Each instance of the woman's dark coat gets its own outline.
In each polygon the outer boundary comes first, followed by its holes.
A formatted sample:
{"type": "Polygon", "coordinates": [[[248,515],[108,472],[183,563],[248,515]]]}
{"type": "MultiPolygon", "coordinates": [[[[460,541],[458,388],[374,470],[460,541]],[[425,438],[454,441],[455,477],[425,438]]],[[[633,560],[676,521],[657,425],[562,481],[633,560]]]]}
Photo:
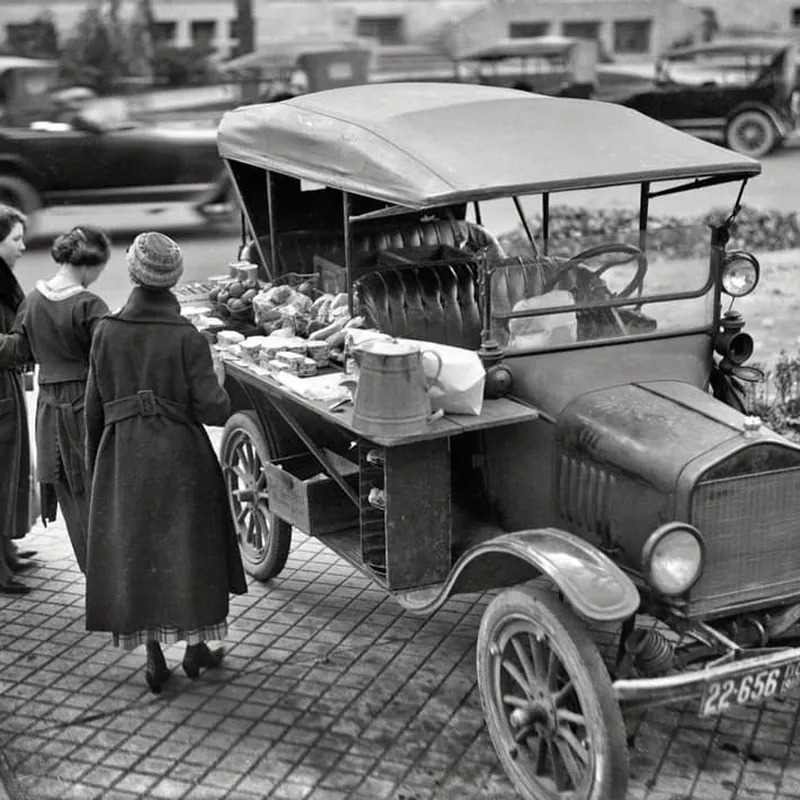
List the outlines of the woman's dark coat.
{"type": "MultiPolygon", "coordinates": [[[[0,369],[0,515],[0,535],[14,539],[23,537],[30,529],[36,509],[31,510],[31,479],[30,442],[25,397],[21,370],[14,369],[0,369]]],[[[0,333],[9,333],[14,325],[17,312],[0,301],[0,333]]],[[[3,263],[0,268],[7,269],[3,263]]]]}
{"type": "Polygon", "coordinates": [[[180,313],[179,303],[170,292],[158,292],[136,287],[123,309],[102,319],[92,342],[86,397],[87,467],[91,479],[86,594],[87,629],[125,634],[160,625],[188,630],[222,623],[229,611],[229,593],[246,593],[246,584],[219,462],[203,425],[222,425],[231,411],[227,393],[218,386],[207,341],[180,313]]]}

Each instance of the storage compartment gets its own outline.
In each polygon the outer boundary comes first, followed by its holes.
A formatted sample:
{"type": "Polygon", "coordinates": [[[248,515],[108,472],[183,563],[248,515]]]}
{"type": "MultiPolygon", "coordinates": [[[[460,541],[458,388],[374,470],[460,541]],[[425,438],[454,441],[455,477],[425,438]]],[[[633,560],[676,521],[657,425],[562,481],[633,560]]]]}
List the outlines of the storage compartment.
{"type": "MultiPolygon", "coordinates": [[[[320,535],[359,525],[359,510],[332,478],[326,474],[318,460],[309,453],[268,462],[265,466],[267,477],[270,511],[309,535],[320,535]]],[[[322,450],[331,465],[357,493],[359,489],[358,466],[347,459],[329,450],[322,450]]]]}

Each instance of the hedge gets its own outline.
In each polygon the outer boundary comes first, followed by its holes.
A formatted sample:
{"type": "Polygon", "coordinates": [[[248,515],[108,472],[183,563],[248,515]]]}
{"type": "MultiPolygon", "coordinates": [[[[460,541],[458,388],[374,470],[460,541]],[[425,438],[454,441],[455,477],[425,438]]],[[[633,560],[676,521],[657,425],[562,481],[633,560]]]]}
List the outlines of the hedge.
{"type": "MultiPolygon", "coordinates": [[[[597,241],[638,241],[638,212],[626,209],[588,209],[583,207],[555,206],[550,212],[549,252],[554,255],[569,256],[597,241]]],[[[800,223],[796,212],[785,212],[774,209],[758,210],[743,205],[731,229],[730,248],[742,248],[757,252],[784,250],[800,247],[800,223]]],[[[648,248],[672,258],[688,258],[706,253],[709,245],[709,225],[725,219],[730,209],[714,209],[699,217],[683,218],[671,216],[650,216],[648,223],[648,248]]],[[[530,254],[531,248],[524,231],[521,227],[500,237],[501,243],[510,255],[530,254]]],[[[528,221],[533,235],[540,242],[542,233],[541,218],[534,216],[528,221]]]]}

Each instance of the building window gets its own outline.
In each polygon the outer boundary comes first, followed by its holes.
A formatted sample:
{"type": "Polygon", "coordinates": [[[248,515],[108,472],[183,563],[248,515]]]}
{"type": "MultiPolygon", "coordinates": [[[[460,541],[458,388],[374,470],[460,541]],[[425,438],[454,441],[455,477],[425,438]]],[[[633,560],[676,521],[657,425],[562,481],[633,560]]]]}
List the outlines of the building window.
{"type": "Polygon", "coordinates": [[[526,38],[544,36],[549,34],[551,26],[549,22],[543,21],[519,21],[517,22],[510,22],[508,26],[508,34],[509,38],[526,38]]]}
{"type": "Polygon", "coordinates": [[[361,37],[376,39],[379,43],[388,45],[395,44],[401,44],[405,41],[404,32],[404,18],[399,17],[359,17],[357,21],[357,35],[361,37]]]}
{"type": "Polygon", "coordinates": [[[652,20],[623,20],[614,22],[614,51],[619,54],[646,54],[650,52],[650,47],[652,20]]]}
{"type": "Polygon", "coordinates": [[[174,43],[177,33],[177,21],[156,21],[153,23],[152,34],[154,42],[160,44],[169,44],[174,43]]]}
{"type": "Polygon", "coordinates": [[[595,41],[599,40],[601,24],[599,21],[565,21],[562,26],[563,36],[571,38],[585,39],[595,41]]]}
{"type": "Polygon", "coordinates": [[[217,24],[215,20],[196,20],[191,22],[190,26],[191,40],[193,45],[211,47],[216,37],[216,30],[217,24]]]}
{"type": "Polygon", "coordinates": [[[800,6],[796,6],[791,8],[791,25],[794,27],[800,27],[800,6]]]}

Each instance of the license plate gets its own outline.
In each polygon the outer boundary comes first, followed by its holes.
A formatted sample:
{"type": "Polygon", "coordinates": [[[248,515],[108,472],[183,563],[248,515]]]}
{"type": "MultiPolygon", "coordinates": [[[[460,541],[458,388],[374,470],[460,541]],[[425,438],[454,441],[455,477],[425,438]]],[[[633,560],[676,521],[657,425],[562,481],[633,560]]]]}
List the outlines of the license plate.
{"type": "Polygon", "coordinates": [[[713,680],[706,683],[700,707],[700,716],[708,716],[721,714],[734,707],[763,701],[772,697],[782,695],[800,685],[800,659],[783,665],[765,668],[755,668],[751,671],[735,677],[713,680]]]}

